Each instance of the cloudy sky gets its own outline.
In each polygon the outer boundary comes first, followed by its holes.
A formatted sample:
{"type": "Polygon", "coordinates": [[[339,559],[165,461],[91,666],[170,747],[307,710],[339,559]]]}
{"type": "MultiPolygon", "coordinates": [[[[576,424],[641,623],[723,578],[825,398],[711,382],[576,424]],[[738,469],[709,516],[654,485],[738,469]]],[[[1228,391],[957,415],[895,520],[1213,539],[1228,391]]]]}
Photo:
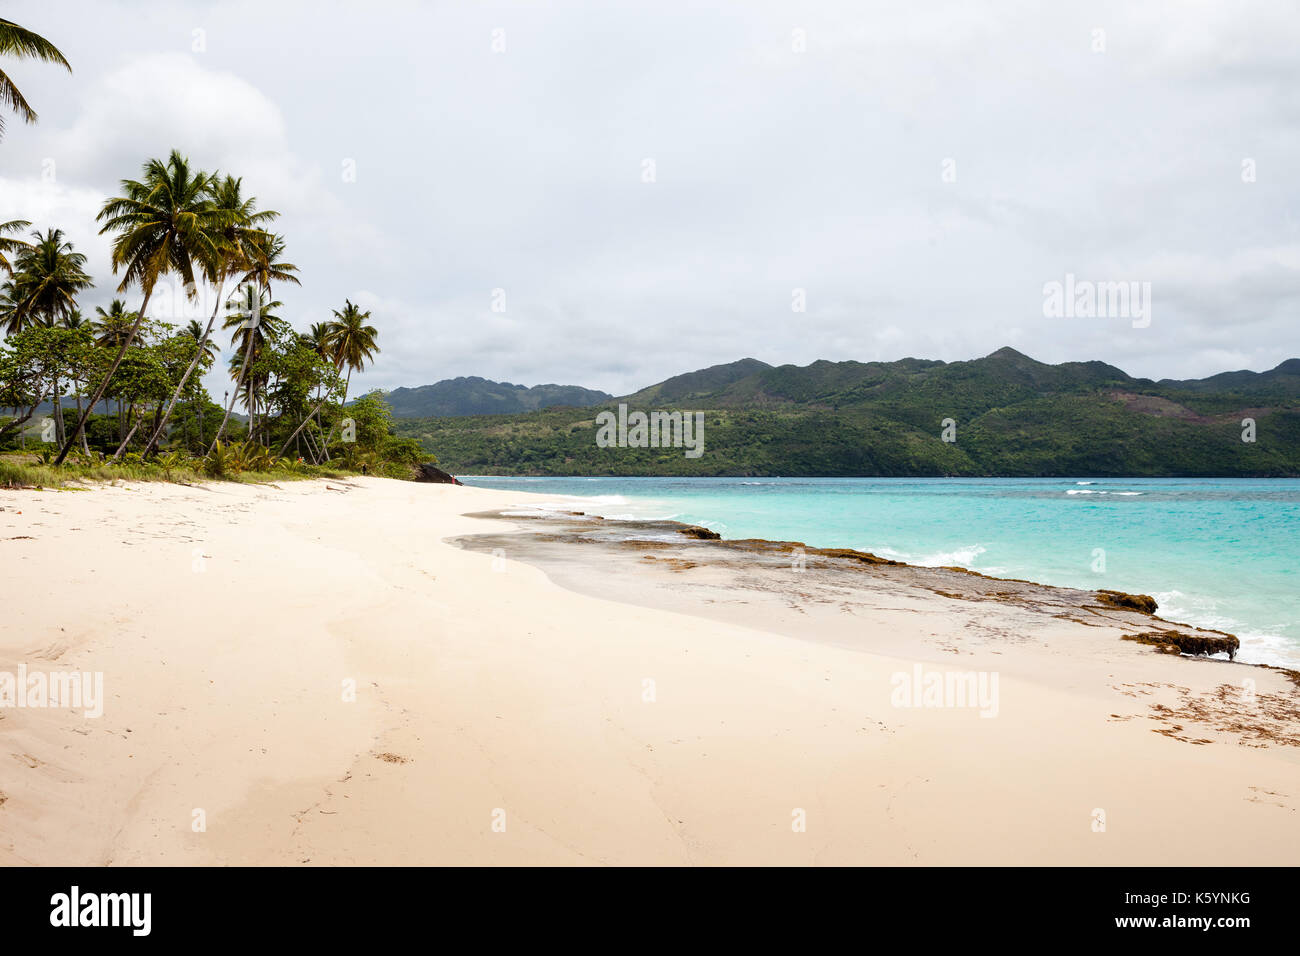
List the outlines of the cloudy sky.
{"type": "MultiPolygon", "coordinates": [[[[39,32],[62,48],[75,74],[34,63],[4,64],[42,117],[34,128],[10,118],[0,149],[0,216],[61,227],[88,256],[98,284],[82,305],[87,314],[117,293],[94,214],[145,159],[178,148],[198,165],[242,175],[246,190],[274,210],[305,284],[276,290],[285,316],[304,329],[350,298],[371,311],[384,352],[354,386],[397,387],[468,374],[522,383],[563,382],[624,393],[680,372],[750,355],[778,365],[823,359],[972,358],[1009,344],[1041,360],[1103,359],[1139,376],[1188,378],[1241,367],[1262,370],[1300,353],[1300,57],[1300,15],[1291,2],[1142,4],[1110,3],[627,2],[373,2],[24,0],[0,3],[0,15],[39,32]],[[1141,329],[1123,317],[1045,317],[1044,286],[1071,273],[1080,280],[1150,282],[1151,324],[1141,329]]],[[[218,400],[227,383],[216,371],[207,381],[218,400]]]]}

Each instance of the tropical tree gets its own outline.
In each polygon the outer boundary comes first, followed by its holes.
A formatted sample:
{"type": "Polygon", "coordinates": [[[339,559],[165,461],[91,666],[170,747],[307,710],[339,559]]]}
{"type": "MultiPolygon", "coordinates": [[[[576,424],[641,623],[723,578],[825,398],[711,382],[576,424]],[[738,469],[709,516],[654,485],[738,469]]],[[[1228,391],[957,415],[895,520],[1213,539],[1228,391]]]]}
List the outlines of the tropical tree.
{"type": "Polygon", "coordinates": [[[84,270],[86,255],[74,251],[71,243],[66,241],[61,230],[51,228],[43,235],[38,232],[31,233],[35,242],[24,246],[15,258],[10,282],[6,284],[6,300],[3,318],[7,334],[13,334],[32,324],[53,325],[76,311],[76,297],[83,290],[93,286],[93,280],[84,270]]]}
{"type": "MultiPolygon", "coordinates": [[[[73,352],[73,359],[69,367],[78,417],[80,417],[82,411],[80,382],[85,380],[84,373],[87,367],[83,348],[73,352]]],[[[76,333],[89,345],[93,345],[91,338],[93,327],[92,323],[84,317],[79,309],[74,309],[71,313],[63,317],[59,325],[64,329],[76,333]]],[[[81,434],[83,452],[89,456],[90,451],[84,430],[81,434]]]]}
{"type": "MultiPolygon", "coordinates": [[[[31,58],[56,63],[71,72],[71,67],[58,49],[42,37],[8,20],[0,19],[0,56],[9,56],[19,59],[31,58]]],[[[33,124],[37,121],[37,115],[17,87],[6,73],[0,68],[0,104],[6,105],[19,115],[26,123],[33,124]]],[[[5,131],[4,118],[0,114],[0,139],[5,131]]]]}
{"type": "Polygon", "coordinates": [[[235,402],[243,389],[246,403],[249,412],[250,440],[256,418],[256,382],[249,375],[257,356],[265,345],[267,327],[279,325],[282,321],[273,311],[283,306],[279,301],[268,301],[261,288],[251,282],[241,287],[238,294],[227,303],[228,315],[222,327],[233,330],[231,344],[236,350],[236,356],[232,356],[232,377],[235,383],[224,417],[213,444],[220,439],[226,427],[235,402]],[[234,365],[241,352],[243,357],[234,365]]]}
{"type": "MultiPolygon", "coordinates": [[[[260,227],[278,217],[278,213],[272,210],[257,211],[256,197],[243,198],[242,179],[226,175],[218,178],[215,174],[210,183],[210,193],[215,241],[213,259],[205,263],[205,276],[215,291],[213,310],[207,325],[197,338],[198,348],[194,360],[179,381],[157,428],[146,447],[146,453],[155,447],[182,393],[201,358],[209,352],[209,339],[217,316],[227,279],[243,270],[254,270],[259,266],[262,248],[270,238],[260,227]]],[[[197,327],[198,323],[191,319],[191,324],[197,327]]]]}
{"type": "Polygon", "coordinates": [[[78,422],[76,434],[64,444],[54,464],[61,465],[94,406],[99,402],[138,330],[157,282],[164,274],[175,273],[184,281],[188,294],[196,295],[195,274],[202,274],[204,264],[216,260],[216,240],[208,174],[191,169],[188,160],[174,149],[167,160],[152,159],[144,165],[142,181],[123,180],[123,196],[107,200],[97,219],[105,222],[100,233],[117,232],[112,255],[113,271],[125,273],[117,291],[125,292],[132,283],[139,284],[144,297],[134,325],[78,422]]]}
{"type": "Polygon", "coordinates": [[[347,368],[342,404],[346,406],[347,394],[350,385],[350,376],[354,370],[360,371],[378,350],[376,342],[378,330],[366,323],[370,318],[370,311],[363,312],[349,300],[345,300],[345,306],[342,311],[334,310],[335,319],[327,323],[329,350],[336,365],[340,370],[347,368]]]}
{"type": "Polygon", "coordinates": [[[98,317],[93,323],[96,335],[96,344],[102,348],[118,349],[128,339],[138,317],[136,313],[127,312],[123,300],[114,298],[107,310],[98,305],[95,310],[98,317]]]}
{"type": "Polygon", "coordinates": [[[0,268],[12,277],[12,267],[8,255],[17,253],[26,247],[26,243],[20,240],[6,237],[4,233],[16,232],[29,227],[31,223],[25,220],[12,220],[12,221],[0,223],[0,268]]]}
{"type": "MultiPolygon", "coordinates": [[[[93,280],[84,270],[86,255],[74,251],[71,243],[64,240],[62,230],[50,229],[42,236],[38,231],[32,234],[35,241],[23,248],[15,258],[12,280],[6,284],[6,300],[3,318],[7,334],[14,334],[31,325],[52,327],[65,323],[74,315],[81,321],[76,305],[77,294],[93,285],[93,280]]],[[[63,365],[54,360],[51,387],[57,441],[63,442],[64,436],[60,381],[63,365]]],[[[66,357],[67,351],[61,348],[58,355],[66,357]]]]}
{"type": "Polygon", "coordinates": [[[300,333],[299,337],[302,344],[320,357],[327,358],[331,356],[329,344],[329,325],[325,322],[318,322],[311,325],[309,332],[305,333],[300,333]]]}
{"type": "Polygon", "coordinates": [[[205,333],[205,328],[196,319],[191,319],[187,325],[182,329],[180,334],[187,336],[195,341],[199,352],[211,359],[215,359],[218,349],[205,333]]]}
{"type": "MultiPolygon", "coordinates": [[[[378,334],[377,328],[366,324],[370,317],[369,311],[363,311],[347,299],[343,310],[333,310],[334,319],[326,323],[326,341],[329,358],[333,363],[337,372],[346,366],[347,373],[342,392],[341,407],[346,405],[346,398],[352,370],[361,370],[379,349],[376,342],[378,334]]],[[[328,393],[300,423],[281,448],[280,455],[311,419],[318,413],[328,398],[328,393]]]]}
{"type": "MultiPolygon", "coordinates": [[[[290,282],[296,285],[302,284],[297,276],[298,266],[283,260],[285,246],[283,237],[269,233],[262,233],[251,239],[247,247],[248,267],[241,279],[240,283],[255,284],[269,299],[272,282],[290,282]]],[[[252,335],[244,338],[245,356],[241,366],[240,378],[230,396],[221,425],[213,443],[213,449],[223,435],[238,395],[241,381],[251,364],[251,350],[256,340],[252,335]]],[[[225,324],[226,329],[241,321],[247,323],[253,321],[252,292],[248,292],[250,308],[245,311],[243,319],[231,322],[235,317],[228,318],[225,324]]]]}

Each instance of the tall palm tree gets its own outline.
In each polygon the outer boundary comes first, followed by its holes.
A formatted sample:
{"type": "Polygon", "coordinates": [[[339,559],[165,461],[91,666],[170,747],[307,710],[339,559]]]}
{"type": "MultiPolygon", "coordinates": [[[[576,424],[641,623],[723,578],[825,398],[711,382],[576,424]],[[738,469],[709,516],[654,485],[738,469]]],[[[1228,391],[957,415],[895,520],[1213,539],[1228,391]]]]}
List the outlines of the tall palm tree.
{"type": "MultiPolygon", "coordinates": [[[[290,282],[296,285],[302,284],[297,276],[298,266],[282,260],[285,246],[283,238],[277,234],[263,233],[251,241],[248,247],[248,268],[239,282],[249,284],[246,290],[250,307],[243,313],[246,318],[240,319],[233,317],[225,322],[226,329],[240,322],[252,323],[254,311],[251,305],[252,292],[247,290],[255,283],[268,298],[272,282],[290,282]]],[[[244,345],[246,353],[241,368],[241,377],[228,401],[222,423],[210,449],[209,454],[224,433],[239,392],[239,385],[245,372],[251,365],[251,351],[256,340],[255,336],[244,336],[244,345]]],[[[269,307],[277,307],[281,304],[276,302],[269,307]]]]}
{"type": "Polygon", "coordinates": [[[196,320],[192,318],[187,325],[181,329],[180,334],[194,340],[200,353],[214,359],[218,351],[216,344],[206,335],[205,327],[196,320]]]}
{"type": "Polygon", "coordinates": [[[76,310],[76,295],[93,285],[93,280],[84,270],[86,255],[74,251],[71,243],[65,240],[61,230],[51,229],[44,234],[32,232],[34,242],[23,247],[14,260],[12,281],[7,284],[8,303],[3,317],[7,334],[14,334],[33,324],[54,325],[76,310]]]}
{"type": "Polygon", "coordinates": [[[268,302],[259,288],[250,283],[241,287],[240,294],[227,306],[235,310],[224,322],[224,328],[232,329],[232,344],[237,352],[231,359],[231,376],[235,381],[235,396],[242,394],[249,412],[249,440],[256,429],[259,386],[263,384],[258,375],[251,371],[265,349],[268,329],[281,324],[283,320],[273,312],[283,305],[277,301],[268,302]]]}
{"type": "MultiPolygon", "coordinates": [[[[379,350],[376,342],[378,334],[377,328],[365,324],[370,317],[370,311],[363,311],[346,299],[343,311],[333,310],[334,319],[326,323],[327,355],[340,371],[345,365],[348,370],[343,396],[345,406],[352,371],[363,369],[366,362],[370,361],[379,350]]],[[[323,398],[316,406],[300,423],[281,448],[280,455],[305,426],[319,411],[325,402],[323,398]]]]}
{"type": "MultiPolygon", "coordinates": [[[[139,284],[144,299],[131,331],[79,421],[77,434],[110,383],[147,313],[148,303],[158,279],[169,272],[178,274],[192,295],[196,294],[195,273],[202,273],[203,264],[215,259],[214,216],[209,195],[209,175],[191,168],[187,159],[174,149],[167,160],[152,159],[144,165],[142,181],[123,180],[123,196],[106,201],[97,219],[105,222],[100,233],[117,232],[112,255],[113,272],[125,272],[117,291],[125,292],[131,283],[139,284]]],[[[62,447],[55,464],[62,464],[77,435],[62,447]]]]}
{"type": "MultiPolygon", "coordinates": [[[[58,49],[42,37],[8,20],[0,19],[0,56],[11,56],[17,59],[31,58],[55,63],[64,67],[71,73],[71,67],[58,49]]],[[[34,124],[38,117],[16,86],[4,71],[0,69],[0,103],[9,106],[27,123],[34,124]]],[[[0,114],[0,139],[5,131],[4,118],[0,114]]]]}
{"type": "Polygon", "coordinates": [[[31,223],[25,220],[15,220],[7,222],[0,223],[0,266],[8,275],[12,276],[12,267],[8,254],[16,254],[26,247],[26,243],[20,240],[6,237],[4,233],[17,231],[29,227],[31,223]]]}
{"type": "MultiPolygon", "coordinates": [[[[93,324],[84,317],[79,309],[75,309],[63,318],[60,323],[62,328],[72,331],[80,329],[90,330],[93,324]]],[[[81,395],[81,389],[78,382],[81,376],[77,376],[73,382],[77,413],[79,418],[82,412],[81,395]]],[[[91,455],[84,429],[81,433],[82,450],[87,456],[91,455]]]]}
{"type": "Polygon", "coordinates": [[[209,189],[211,199],[215,245],[213,259],[205,263],[205,277],[215,290],[212,314],[198,341],[199,349],[177,385],[167,407],[146,447],[146,454],[155,447],[186,384],[206,351],[219,308],[227,279],[243,270],[252,270],[257,264],[261,248],[271,236],[261,229],[262,224],[272,222],[279,214],[272,210],[257,211],[255,197],[244,198],[242,194],[242,179],[227,175],[218,177],[214,174],[209,189]]]}
{"type": "Polygon", "coordinates": [[[350,376],[354,370],[360,371],[378,349],[376,342],[378,332],[376,328],[365,324],[370,318],[370,311],[363,312],[349,300],[345,300],[345,307],[342,311],[334,310],[335,319],[327,323],[329,350],[337,368],[341,370],[346,366],[347,372],[342,404],[346,406],[346,399],[350,384],[350,376]]]}

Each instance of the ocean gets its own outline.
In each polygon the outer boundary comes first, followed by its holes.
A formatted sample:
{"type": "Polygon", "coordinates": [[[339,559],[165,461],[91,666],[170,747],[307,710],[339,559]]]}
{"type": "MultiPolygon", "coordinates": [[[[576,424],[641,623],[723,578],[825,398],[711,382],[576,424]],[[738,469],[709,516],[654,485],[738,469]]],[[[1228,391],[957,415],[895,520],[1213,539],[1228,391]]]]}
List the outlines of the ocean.
{"type": "Polygon", "coordinates": [[[1241,639],[1240,661],[1300,666],[1300,479],[1020,479],[489,477],[460,477],[467,485],[550,495],[564,508],[617,518],[664,518],[706,526],[728,538],[754,537],[799,541],[819,547],[849,547],[920,565],[956,565],[987,574],[1088,589],[1107,588],[1151,594],[1159,603],[1159,615],[1169,620],[1229,631],[1241,639]]]}

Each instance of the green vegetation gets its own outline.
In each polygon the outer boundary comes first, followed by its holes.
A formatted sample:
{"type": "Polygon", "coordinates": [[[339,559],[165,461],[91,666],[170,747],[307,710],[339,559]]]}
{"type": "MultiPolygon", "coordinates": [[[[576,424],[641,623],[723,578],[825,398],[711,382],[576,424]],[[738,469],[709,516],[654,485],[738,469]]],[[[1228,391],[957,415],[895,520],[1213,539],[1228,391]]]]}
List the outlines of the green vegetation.
{"type": "Polygon", "coordinates": [[[1190,382],[1138,380],[1103,362],[1044,365],[1008,348],[978,360],[949,363],[912,359],[888,363],[818,362],[806,367],[773,367],[752,359],[678,376],[629,396],[590,408],[550,408],[525,414],[398,420],[396,430],[437,452],[444,468],[458,474],[748,476],[1300,476],[1300,360],[1291,360],[1266,373],[1234,372],[1190,382]],[[595,415],[620,403],[641,411],[672,409],[705,412],[704,454],[693,460],[674,448],[598,448],[595,415]],[[1255,420],[1255,442],[1242,441],[1244,418],[1255,420]],[[953,419],[952,441],[943,441],[944,419],[953,419]]]}
{"type": "MultiPolygon", "coordinates": [[[[71,68],[62,54],[52,43],[35,33],[7,20],[0,19],[0,56],[8,56],[20,59],[29,58],[57,64],[71,72],[71,68]]],[[[8,75],[0,68],[0,103],[12,109],[27,123],[34,124],[37,120],[37,114],[8,75]]],[[[4,115],[0,113],[0,138],[5,130],[4,115]]]]}
{"type": "Polygon", "coordinates": [[[528,387],[470,376],[450,379],[414,388],[396,388],[385,395],[397,416],[414,418],[519,413],[555,406],[588,407],[608,401],[614,397],[607,393],[576,386],[545,384],[528,387]]]}
{"type": "Polygon", "coordinates": [[[243,194],[240,178],[195,169],[175,150],[167,159],[145,162],[141,180],[123,180],[121,196],[107,200],[98,218],[113,238],[113,270],[122,276],[117,292],[138,288],[142,298],[137,312],[117,298],[88,322],[77,307],[78,296],[93,285],[82,256],[56,227],[31,233],[31,242],[10,235],[31,225],[23,220],[0,224],[0,268],[8,279],[0,287],[0,412],[0,452],[20,452],[0,457],[0,485],[56,485],[74,479],[251,480],[360,472],[412,479],[423,454],[417,442],[394,435],[390,409],[378,394],[345,405],[352,372],[362,369],[378,351],[378,329],[367,323],[370,315],[349,302],[328,321],[300,334],[280,314],[283,304],[272,297],[272,285],[299,284],[296,266],[284,260],[285,240],[264,227],[279,216],[243,194]],[[213,402],[201,382],[218,354],[210,338],[223,301],[233,354],[228,368],[233,384],[225,409],[213,402]],[[196,305],[205,284],[214,303],[205,325],[193,317],[182,327],[149,315],[149,302],[167,275],[179,281],[170,305],[178,313],[196,305]],[[74,410],[63,405],[70,389],[74,410]],[[246,414],[233,415],[238,402],[246,414]]]}

